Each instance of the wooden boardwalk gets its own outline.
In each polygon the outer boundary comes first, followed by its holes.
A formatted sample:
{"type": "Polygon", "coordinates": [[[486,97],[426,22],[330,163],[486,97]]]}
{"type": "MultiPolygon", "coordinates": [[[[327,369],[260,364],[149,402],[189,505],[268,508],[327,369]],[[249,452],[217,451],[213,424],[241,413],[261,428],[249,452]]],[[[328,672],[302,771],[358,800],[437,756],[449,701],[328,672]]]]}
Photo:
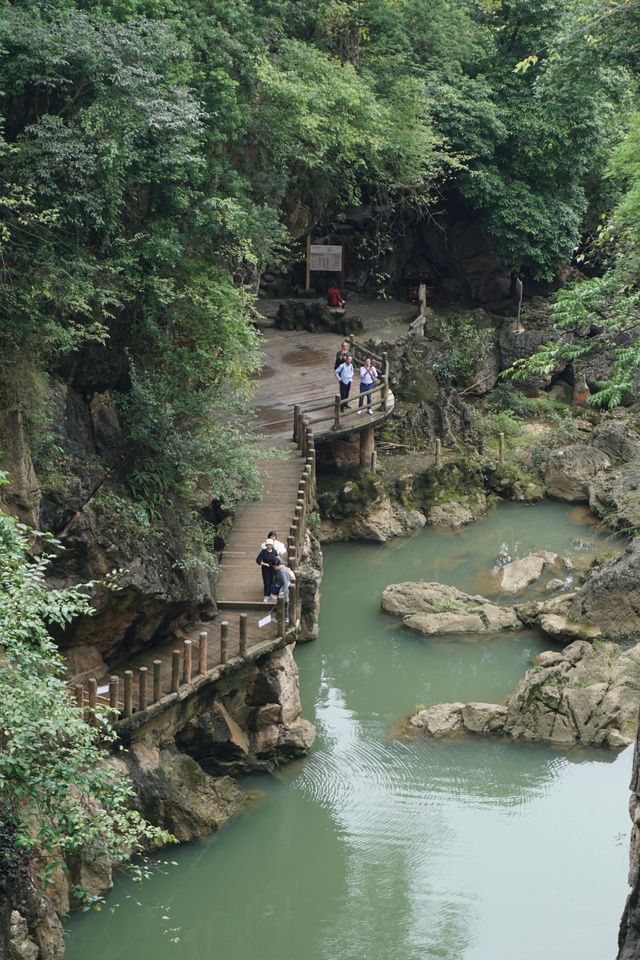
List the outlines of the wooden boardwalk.
{"type": "MultiPolygon", "coordinates": [[[[283,455],[260,461],[263,485],[261,501],[239,503],[230,536],[219,557],[218,597],[219,615],[216,621],[191,624],[170,640],[145,649],[117,668],[112,676],[89,681],[89,706],[109,701],[127,724],[135,714],[137,724],[144,723],[143,712],[156,713],[168,706],[242,663],[247,656],[278,647],[290,633],[295,637],[298,606],[292,590],[291,627],[285,628],[282,606],[279,624],[273,604],[262,603],[263,590],[260,569],[254,561],[269,530],[276,529],[280,539],[289,545],[289,565],[294,567],[302,552],[307,514],[313,502],[315,485],[315,440],[340,436],[380,424],[393,412],[393,397],[386,384],[373,396],[372,415],[357,412],[358,382],[352,387],[351,408],[336,418],[334,405],[337,383],[334,374],[334,357],[341,344],[340,336],[266,330],[263,350],[264,364],[255,397],[255,416],[266,443],[283,455]],[[292,441],[295,407],[299,408],[296,442],[292,441]]],[[[74,686],[78,704],[87,704],[85,684],[74,686]]]]}

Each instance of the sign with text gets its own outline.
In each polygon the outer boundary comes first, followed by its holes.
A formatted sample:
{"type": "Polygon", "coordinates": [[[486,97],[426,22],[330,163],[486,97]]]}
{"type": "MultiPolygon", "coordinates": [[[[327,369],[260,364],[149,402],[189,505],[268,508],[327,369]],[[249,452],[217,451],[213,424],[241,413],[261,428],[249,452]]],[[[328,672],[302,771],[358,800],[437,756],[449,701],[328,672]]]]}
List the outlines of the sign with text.
{"type": "Polygon", "coordinates": [[[319,271],[340,272],[342,269],[342,262],[343,250],[342,245],[332,245],[310,244],[310,267],[311,271],[319,271]]]}

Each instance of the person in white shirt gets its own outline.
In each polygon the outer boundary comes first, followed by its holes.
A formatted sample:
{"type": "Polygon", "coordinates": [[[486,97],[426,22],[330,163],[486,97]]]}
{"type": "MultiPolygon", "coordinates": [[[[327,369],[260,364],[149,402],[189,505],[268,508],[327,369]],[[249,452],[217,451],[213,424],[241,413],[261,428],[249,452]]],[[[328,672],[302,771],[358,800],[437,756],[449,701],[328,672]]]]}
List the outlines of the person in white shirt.
{"type": "Polygon", "coordinates": [[[346,360],[336,368],[335,373],[336,379],[339,381],[340,395],[342,401],[341,408],[343,410],[349,406],[348,400],[350,389],[354,373],[353,368],[352,355],[347,355],[346,360]]]}
{"type": "MultiPolygon", "coordinates": [[[[278,539],[277,531],[273,530],[268,533],[267,540],[271,540],[275,551],[280,557],[285,557],[287,553],[287,548],[285,544],[278,539]]],[[[261,545],[261,549],[264,549],[266,545],[266,541],[261,545]]]]}
{"type": "Polygon", "coordinates": [[[367,357],[364,362],[364,365],[360,367],[360,391],[358,415],[362,414],[362,409],[364,401],[364,395],[366,392],[367,404],[367,413],[372,416],[372,400],[371,393],[367,392],[373,389],[376,385],[377,373],[375,367],[373,367],[371,359],[367,357]]]}

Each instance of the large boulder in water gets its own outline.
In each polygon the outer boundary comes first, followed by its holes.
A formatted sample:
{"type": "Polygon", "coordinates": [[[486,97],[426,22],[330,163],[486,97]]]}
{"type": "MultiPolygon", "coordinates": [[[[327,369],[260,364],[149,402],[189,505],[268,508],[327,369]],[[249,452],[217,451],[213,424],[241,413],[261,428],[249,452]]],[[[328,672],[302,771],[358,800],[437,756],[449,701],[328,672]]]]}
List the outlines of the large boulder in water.
{"type": "Polygon", "coordinates": [[[423,730],[428,736],[437,737],[452,733],[501,734],[516,740],[536,741],[567,745],[601,746],[619,749],[628,745],[635,736],[639,701],[638,682],[640,675],[640,644],[624,652],[615,644],[605,643],[595,645],[579,640],[560,652],[548,651],[538,656],[505,704],[457,703],[437,704],[419,711],[407,721],[407,729],[423,730]]]}
{"type": "Polygon", "coordinates": [[[454,587],[434,582],[405,582],[389,585],[382,593],[382,609],[390,613],[401,615],[405,626],[427,636],[447,634],[480,633],[492,633],[506,629],[520,629],[522,623],[511,608],[498,606],[482,596],[466,594],[454,587]]]}
{"type": "Polygon", "coordinates": [[[638,684],[640,673],[640,643],[623,653],[616,644],[606,643],[592,644],[585,641],[576,641],[560,652],[546,652],[537,657],[508,700],[504,733],[513,738],[562,744],[580,744],[621,748],[632,742],[636,732],[639,699],[638,684]]]}
{"type": "Polygon", "coordinates": [[[553,566],[558,559],[557,555],[548,551],[538,551],[522,558],[505,564],[501,568],[499,574],[499,587],[505,593],[512,594],[518,592],[539,579],[545,567],[553,566]]]}

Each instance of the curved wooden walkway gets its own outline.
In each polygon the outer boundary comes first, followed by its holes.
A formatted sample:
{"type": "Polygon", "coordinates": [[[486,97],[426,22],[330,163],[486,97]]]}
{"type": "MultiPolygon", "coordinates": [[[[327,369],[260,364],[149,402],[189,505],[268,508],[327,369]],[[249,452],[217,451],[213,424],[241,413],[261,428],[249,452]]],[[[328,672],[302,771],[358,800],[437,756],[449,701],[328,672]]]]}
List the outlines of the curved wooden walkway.
{"type": "MultiPolygon", "coordinates": [[[[337,384],[332,363],[342,340],[336,335],[267,330],[263,348],[264,364],[255,396],[256,419],[266,442],[281,455],[260,461],[264,489],[260,501],[239,503],[230,536],[219,557],[218,598],[219,619],[211,623],[198,623],[178,632],[176,638],[141,651],[107,677],[74,686],[77,703],[92,714],[97,704],[110,704],[123,724],[143,725],[146,713],[153,714],[194,692],[250,657],[282,645],[288,634],[296,635],[299,609],[295,587],[291,593],[290,611],[291,627],[285,627],[283,605],[262,603],[262,576],[254,560],[269,530],[275,529],[288,546],[288,565],[295,569],[303,549],[307,515],[315,499],[315,443],[378,426],[393,414],[394,398],[388,386],[388,375],[372,394],[372,414],[358,412],[358,381],[356,377],[349,410],[341,412],[335,398],[337,384]]],[[[389,375],[385,357],[373,357],[379,368],[389,375]]],[[[354,361],[364,358],[353,341],[354,361]]]]}

